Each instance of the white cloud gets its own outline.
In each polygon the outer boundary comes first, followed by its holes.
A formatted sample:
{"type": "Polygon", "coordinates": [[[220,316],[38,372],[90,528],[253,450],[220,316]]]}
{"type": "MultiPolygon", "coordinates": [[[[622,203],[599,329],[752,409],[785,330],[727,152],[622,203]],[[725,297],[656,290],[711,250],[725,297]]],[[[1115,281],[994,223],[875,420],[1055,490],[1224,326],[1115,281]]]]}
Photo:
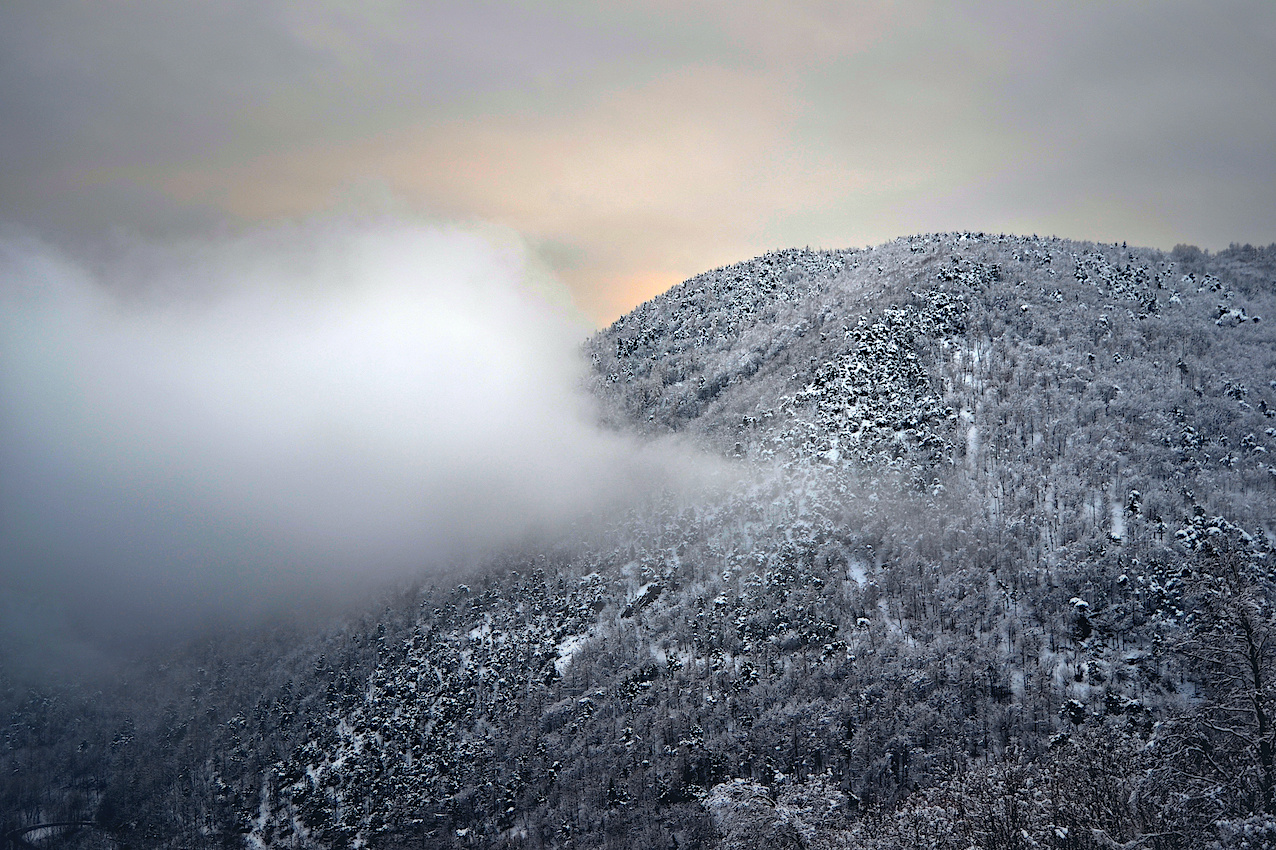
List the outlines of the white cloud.
{"type": "Polygon", "coordinates": [[[322,586],[340,587],[428,570],[535,533],[553,534],[598,508],[619,506],[651,489],[689,481],[697,466],[689,454],[636,442],[598,428],[579,386],[584,369],[576,353],[586,325],[545,294],[516,239],[504,234],[393,224],[346,227],[322,224],[173,247],[136,246],[91,269],[43,243],[10,239],[0,247],[0,509],[0,583],[77,616],[120,625],[120,613],[147,623],[267,606],[322,586]]]}

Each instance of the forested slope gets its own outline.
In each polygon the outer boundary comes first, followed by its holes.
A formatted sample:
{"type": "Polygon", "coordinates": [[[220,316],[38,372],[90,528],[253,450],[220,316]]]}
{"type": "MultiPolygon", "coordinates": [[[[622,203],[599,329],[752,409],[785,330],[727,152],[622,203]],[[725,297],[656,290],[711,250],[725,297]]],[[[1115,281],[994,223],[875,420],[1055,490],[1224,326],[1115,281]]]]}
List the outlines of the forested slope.
{"type": "Polygon", "coordinates": [[[1276,843],[1276,598],[1276,330],[1276,249],[1235,248],[1217,255],[978,234],[912,237],[863,251],[784,251],[702,274],[641,306],[587,343],[591,388],[612,427],[683,434],[731,460],[745,483],[705,499],[672,498],[618,519],[606,537],[506,555],[459,586],[417,588],[338,626],[206,642],[148,662],[125,684],[98,692],[8,685],[0,803],[8,827],[81,816],[135,846],[855,847],[1258,848],[1276,843]]]}

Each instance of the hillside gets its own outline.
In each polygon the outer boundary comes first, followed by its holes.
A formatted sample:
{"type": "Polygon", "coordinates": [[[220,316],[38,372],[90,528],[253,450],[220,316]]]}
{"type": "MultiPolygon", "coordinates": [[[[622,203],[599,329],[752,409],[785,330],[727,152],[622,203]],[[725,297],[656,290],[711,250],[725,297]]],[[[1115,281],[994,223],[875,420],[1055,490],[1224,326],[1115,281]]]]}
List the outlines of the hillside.
{"type": "Polygon", "coordinates": [[[703,499],[670,498],[615,520],[608,536],[507,554],[458,585],[407,589],[379,610],[326,628],[298,627],[185,647],[148,660],[111,689],[5,686],[0,829],[86,817],[108,834],[137,847],[852,847],[1257,848],[1276,844],[1276,247],[1172,252],[981,233],[910,237],[864,251],[783,251],[702,274],[639,307],[587,342],[590,389],[608,426],[653,435],[677,432],[730,460],[745,484],[703,499]]]}

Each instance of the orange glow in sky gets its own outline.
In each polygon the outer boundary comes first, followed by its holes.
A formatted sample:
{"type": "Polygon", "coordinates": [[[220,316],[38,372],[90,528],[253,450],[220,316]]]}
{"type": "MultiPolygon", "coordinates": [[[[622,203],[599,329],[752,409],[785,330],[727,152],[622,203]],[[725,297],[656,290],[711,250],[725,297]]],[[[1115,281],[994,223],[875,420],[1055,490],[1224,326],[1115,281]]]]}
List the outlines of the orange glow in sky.
{"type": "Polygon", "coordinates": [[[390,214],[429,221],[480,223],[514,230],[564,284],[587,317],[601,325],[678,279],[775,248],[805,245],[838,248],[878,243],[904,234],[962,229],[1036,233],[1170,247],[1182,241],[1210,248],[1276,239],[1276,111],[1263,109],[1276,85],[1276,6],[1265,0],[1097,4],[808,0],[794,3],[640,0],[601,4],[533,4],[511,0],[461,4],[276,0],[237,7],[152,1],[81,4],[52,0],[0,10],[0,191],[2,220],[66,243],[122,231],[158,236],[223,231],[336,212],[390,214]]]}

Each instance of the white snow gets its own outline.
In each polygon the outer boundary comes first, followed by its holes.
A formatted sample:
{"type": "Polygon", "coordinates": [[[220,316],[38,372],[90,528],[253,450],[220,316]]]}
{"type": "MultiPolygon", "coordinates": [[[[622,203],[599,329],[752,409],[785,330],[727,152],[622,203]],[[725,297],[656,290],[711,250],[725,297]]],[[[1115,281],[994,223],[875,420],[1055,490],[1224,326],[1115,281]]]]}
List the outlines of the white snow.
{"type": "Polygon", "coordinates": [[[1116,541],[1125,541],[1126,525],[1125,517],[1120,505],[1114,501],[1110,509],[1111,525],[1109,533],[1110,537],[1116,541]]]}
{"type": "Polygon", "coordinates": [[[574,657],[586,643],[588,639],[587,633],[568,636],[555,647],[558,657],[554,662],[555,669],[560,676],[564,675],[570,666],[574,657]]]}

